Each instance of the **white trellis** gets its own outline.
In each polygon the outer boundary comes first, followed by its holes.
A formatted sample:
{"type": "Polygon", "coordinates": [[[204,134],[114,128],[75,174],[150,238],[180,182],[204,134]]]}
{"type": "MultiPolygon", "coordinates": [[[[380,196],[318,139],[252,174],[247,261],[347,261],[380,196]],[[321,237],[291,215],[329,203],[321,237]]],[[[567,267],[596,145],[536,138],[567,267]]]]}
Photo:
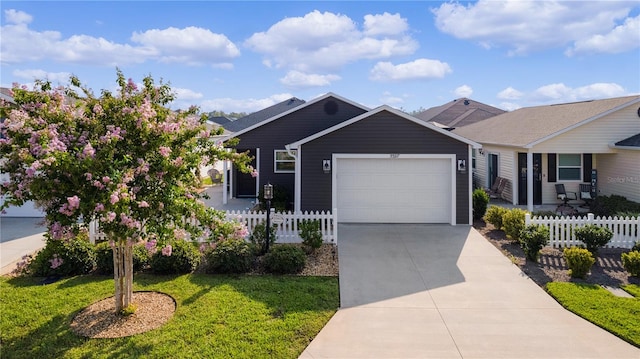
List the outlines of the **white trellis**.
{"type": "MultiPolygon", "coordinates": [[[[271,218],[271,223],[277,227],[276,232],[277,237],[276,241],[280,243],[298,243],[302,241],[298,233],[300,223],[305,220],[315,220],[319,221],[323,242],[333,244],[337,244],[337,218],[336,211],[327,211],[305,212],[274,212],[272,209],[271,218]]],[[[242,223],[246,226],[251,234],[257,224],[266,221],[266,211],[226,211],[226,220],[235,220],[242,223]]],[[[89,232],[91,243],[102,240],[106,240],[106,235],[99,230],[97,221],[92,221],[89,226],[89,232]]]]}
{"type": "Polygon", "coordinates": [[[639,241],[640,217],[595,217],[591,212],[585,217],[532,217],[528,212],[525,216],[525,225],[536,224],[547,226],[549,228],[550,236],[549,246],[560,248],[582,245],[581,241],[577,240],[574,234],[574,229],[583,226],[592,224],[608,228],[613,232],[613,237],[605,247],[630,248],[639,241]]]}

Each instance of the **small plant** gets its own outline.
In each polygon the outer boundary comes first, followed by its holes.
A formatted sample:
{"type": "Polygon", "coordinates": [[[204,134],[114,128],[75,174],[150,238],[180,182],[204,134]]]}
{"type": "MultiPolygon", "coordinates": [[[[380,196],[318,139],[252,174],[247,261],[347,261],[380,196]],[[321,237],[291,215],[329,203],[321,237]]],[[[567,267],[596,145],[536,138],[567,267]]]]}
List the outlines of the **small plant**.
{"type": "Polygon", "coordinates": [[[233,273],[238,274],[248,272],[251,268],[254,257],[253,253],[248,243],[243,240],[236,239],[232,239],[219,242],[212,248],[206,251],[204,256],[207,264],[205,270],[208,273],[233,273]]]}
{"type": "Polygon", "coordinates": [[[503,219],[503,215],[508,211],[506,208],[498,206],[492,205],[487,209],[484,217],[485,221],[493,225],[496,229],[501,230],[503,225],[502,223],[503,219]]]}
{"type": "Polygon", "coordinates": [[[502,223],[503,229],[508,238],[515,242],[519,242],[519,238],[520,232],[524,229],[525,225],[525,216],[527,211],[518,208],[514,208],[505,212],[502,218],[502,223]]]}
{"type": "MultiPolygon", "coordinates": [[[[256,225],[253,230],[249,238],[250,242],[255,245],[258,249],[259,253],[264,254],[266,246],[266,226],[265,222],[261,222],[256,225]]],[[[271,226],[269,234],[269,245],[270,247],[275,243],[276,239],[276,226],[271,226]]]]}
{"type": "Polygon", "coordinates": [[[634,244],[634,245],[631,249],[631,251],[640,251],[640,241],[639,241],[634,244]]]}
{"type": "Polygon", "coordinates": [[[488,203],[490,199],[488,195],[483,189],[479,188],[474,190],[472,195],[473,215],[474,220],[477,220],[483,218],[486,212],[488,203]]]}
{"type": "Polygon", "coordinates": [[[608,228],[595,225],[588,225],[574,229],[574,233],[577,239],[584,243],[587,250],[596,255],[598,250],[609,242],[613,236],[613,232],[608,228]]]}
{"type": "Polygon", "coordinates": [[[586,249],[578,247],[572,247],[570,248],[566,248],[563,252],[563,256],[569,268],[569,273],[571,277],[578,278],[583,278],[587,275],[592,265],[596,262],[591,252],[586,249]]]}
{"type": "Polygon", "coordinates": [[[120,311],[120,315],[123,316],[128,316],[132,315],[136,312],[137,308],[138,307],[134,304],[132,303],[127,306],[121,309],[120,311]]]}
{"type": "Polygon", "coordinates": [[[322,235],[320,228],[320,222],[317,220],[305,220],[300,223],[299,228],[299,234],[302,239],[302,243],[308,252],[312,252],[321,247],[323,242],[322,235]]]}
{"type": "Polygon", "coordinates": [[[306,263],[306,256],[304,252],[300,247],[290,244],[281,244],[273,248],[271,252],[266,254],[264,260],[265,267],[268,272],[284,274],[291,274],[300,272],[304,267],[306,263]]]}
{"type": "Polygon", "coordinates": [[[626,253],[622,253],[621,257],[623,268],[633,276],[640,277],[640,251],[633,251],[626,253]]]}
{"type": "Polygon", "coordinates": [[[192,272],[199,266],[201,259],[201,255],[198,249],[193,243],[182,240],[173,240],[152,255],[150,261],[151,270],[155,273],[160,274],[183,274],[192,272]]]}
{"type": "Polygon", "coordinates": [[[529,225],[522,230],[520,234],[520,241],[523,249],[528,260],[534,261],[538,260],[540,250],[549,242],[549,230],[546,226],[542,225],[529,225]]]}
{"type": "Polygon", "coordinates": [[[76,236],[67,240],[58,240],[50,238],[47,233],[47,243],[45,247],[37,253],[33,260],[29,264],[26,272],[35,276],[70,276],[90,273],[94,268],[96,264],[96,256],[93,246],[89,241],[87,232],[81,232],[76,236]]]}

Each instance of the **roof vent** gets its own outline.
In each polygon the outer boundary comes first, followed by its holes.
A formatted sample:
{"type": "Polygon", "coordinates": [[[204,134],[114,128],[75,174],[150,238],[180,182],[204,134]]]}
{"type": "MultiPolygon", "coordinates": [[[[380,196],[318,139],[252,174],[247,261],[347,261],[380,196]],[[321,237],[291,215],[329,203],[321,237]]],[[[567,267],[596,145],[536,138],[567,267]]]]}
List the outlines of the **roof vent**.
{"type": "Polygon", "coordinates": [[[324,104],[324,112],[329,115],[333,115],[337,113],[338,109],[338,104],[334,101],[330,100],[324,104]]]}

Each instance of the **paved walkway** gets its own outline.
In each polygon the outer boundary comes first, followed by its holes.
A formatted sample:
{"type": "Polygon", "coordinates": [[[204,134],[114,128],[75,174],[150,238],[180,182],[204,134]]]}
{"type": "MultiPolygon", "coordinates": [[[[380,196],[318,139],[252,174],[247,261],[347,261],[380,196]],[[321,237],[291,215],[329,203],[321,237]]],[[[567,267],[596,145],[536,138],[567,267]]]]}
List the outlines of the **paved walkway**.
{"type": "Polygon", "coordinates": [[[617,358],[640,359],[640,350],[596,326],[565,310],[475,230],[467,226],[429,225],[354,225],[344,224],[339,227],[339,246],[341,307],[299,358],[581,358],[617,358]]]}
{"type": "Polygon", "coordinates": [[[22,218],[0,217],[0,275],[4,275],[9,273],[14,269],[17,262],[25,255],[31,254],[44,247],[46,243],[43,235],[46,228],[41,224],[44,218],[22,218]]]}

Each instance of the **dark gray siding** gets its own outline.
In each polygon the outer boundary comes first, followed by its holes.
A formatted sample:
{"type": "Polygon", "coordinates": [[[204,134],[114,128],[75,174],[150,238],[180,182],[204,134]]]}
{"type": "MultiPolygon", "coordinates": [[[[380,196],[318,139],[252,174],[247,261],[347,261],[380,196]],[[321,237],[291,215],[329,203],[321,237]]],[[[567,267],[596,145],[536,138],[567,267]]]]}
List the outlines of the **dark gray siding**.
{"type": "MultiPolygon", "coordinates": [[[[301,182],[301,210],[331,210],[332,202],[331,194],[332,188],[332,175],[322,171],[322,159],[331,159],[333,153],[420,154],[455,154],[458,159],[464,159],[470,164],[468,157],[468,145],[455,139],[422,126],[386,111],[379,113],[305,144],[301,148],[302,163],[301,182]]],[[[456,224],[469,224],[469,177],[467,172],[463,174],[456,172],[456,224]]]]}
{"type": "Polygon", "coordinates": [[[365,110],[332,97],[329,97],[321,101],[311,104],[271,122],[263,125],[239,136],[239,142],[236,148],[260,148],[260,160],[259,189],[268,182],[280,186],[288,190],[292,202],[294,198],[293,190],[295,179],[293,173],[274,173],[274,150],[285,150],[285,145],[307,137],[311,135],[366,112],[365,110]],[[332,114],[326,113],[325,107],[337,110],[332,114]],[[326,105],[332,101],[336,106],[326,105]]]}

